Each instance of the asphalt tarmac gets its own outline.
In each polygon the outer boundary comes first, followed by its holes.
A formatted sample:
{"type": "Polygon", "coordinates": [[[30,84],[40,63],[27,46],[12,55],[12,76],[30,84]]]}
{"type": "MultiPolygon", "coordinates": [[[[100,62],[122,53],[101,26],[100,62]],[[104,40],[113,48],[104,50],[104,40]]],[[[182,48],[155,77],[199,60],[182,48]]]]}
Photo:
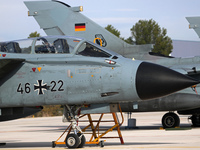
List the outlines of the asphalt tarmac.
{"type": "MultiPolygon", "coordinates": [[[[125,126],[127,126],[127,116],[128,115],[124,114],[124,122],[121,128],[121,132],[123,136],[124,144],[121,144],[119,138],[105,139],[105,145],[102,149],[99,145],[91,144],[93,145],[85,145],[84,149],[101,149],[118,150],[127,149],[142,150],[146,149],[155,150],[166,150],[170,149],[175,150],[185,149],[200,150],[200,128],[192,128],[190,123],[187,118],[189,116],[180,116],[181,125],[180,128],[175,129],[171,130],[165,130],[160,128],[162,126],[160,121],[165,112],[160,112],[158,113],[138,113],[132,114],[132,118],[136,118],[136,129],[125,129],[125,126]]],[[[58,150],[67,149],[65,145],[58,145],[54,148],[52,148],[52,141],[56,141],[66,128],[69,123],[63,123],[61,115],[58,117],[28,118],[26,118],[10,121],[4,122],[0,122],[0,142],[1,144],[0,149],[19,150],[47,150],[51,149],[54,150],[58,150]],[[4,142],[7,145],[3,145],[4,142]]],[[[112,126],[114,124],[111,122],[104,122],[101,127],[103,128],[112,126]]],[[[116,130],[112,131],[106,136],[116,136],[118,135],[116,130]]],[[[113,117],[110,115],[105,115],[103,120],[108,120],[113,117]]],[[[81,128],[89,124],[84,122],[79,122],[81,128]]],[[[90,139],[91,135],[85,134],[87,142],[90,139]]],[[[93,115],[94,120],[98,120],[99,115],[93,115]]],[[[119,121],[122,121],[121,117],[119,117],[119,121]]],[[[61,138],[61,143],[65,140],[61,138]]]]}

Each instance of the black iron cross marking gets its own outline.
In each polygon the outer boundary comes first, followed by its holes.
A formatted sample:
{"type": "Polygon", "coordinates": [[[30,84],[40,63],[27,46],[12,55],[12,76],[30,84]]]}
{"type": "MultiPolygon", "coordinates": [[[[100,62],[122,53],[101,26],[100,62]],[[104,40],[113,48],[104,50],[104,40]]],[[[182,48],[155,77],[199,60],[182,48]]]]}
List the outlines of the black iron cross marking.
{"type": "Polygon", "coordinates": [[[47,90],[47,84],[43,84],[43,80],[37,80],[37,83],[39,84],[34,84],[34,89],[35,91],[38,90],[38,95],[44,94],[43,90],[47,90]]]}

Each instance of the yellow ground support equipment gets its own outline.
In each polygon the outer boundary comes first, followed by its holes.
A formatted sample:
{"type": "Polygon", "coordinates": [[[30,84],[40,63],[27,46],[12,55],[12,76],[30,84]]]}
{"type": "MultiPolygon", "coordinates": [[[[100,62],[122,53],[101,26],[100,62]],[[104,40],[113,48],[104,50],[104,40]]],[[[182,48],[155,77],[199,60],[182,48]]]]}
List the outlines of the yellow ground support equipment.
{"type": "MultiPolygon", "coordinates": [[[[78,124],[79,122],[79,127],[84,121],[84,123],[89,122],[89,124],[83,128],[82,129],[83,134],[89,134],[91,135],[90,140],[85,142],[85,144],[98,144],[102,147],[104,147],[104,140],[100,140],[100,139],[111,138],[119,138],[122,145],[123,144],[124,144],[123,138],[120,130],[120,126],[123,124],[124,120],[120,105],[119,104],[119,108],[121,117],[121,122],[120,124],[117,115],[117,113],[113,112],[114,113],[109,113],[103,114],[105,113],[99,114],[99,119],[97,120],[92,119],[92,115],[90,114],[85,114],[80,116],[79,119],[78,124]],[[114,137],[105,137],[105,135],[114,130],[115,129],[116,129],[118,134],[118,136],[114,137]],[[113,120],[107,120],[103,120],[103,116],[112,114],[112,116],[113,120]],[[109,124],[109,128],[103,129],[100,126],[103,122],[107,124],[109,124]],[[111,126],[110,125],[112,121],[114,124],[115,125],[111,126]],[[81,120],[84,118],[86,118],[86,120],[81,120]]],[[[52,145],[53,149],[56,145],[65,144],[66,144],[66,138],[70,133],[72,128],[72,124],[70,124],[60,137],[55,141],[52,142],[52,145]],[[66,136],[63,142],[59,142],[59,141],[65,134],[66,136]]],[[[95,113],[95,117],[97,116],[95,113]]],[[[110,117],[108,118],[110,119],[110,117]]]]}

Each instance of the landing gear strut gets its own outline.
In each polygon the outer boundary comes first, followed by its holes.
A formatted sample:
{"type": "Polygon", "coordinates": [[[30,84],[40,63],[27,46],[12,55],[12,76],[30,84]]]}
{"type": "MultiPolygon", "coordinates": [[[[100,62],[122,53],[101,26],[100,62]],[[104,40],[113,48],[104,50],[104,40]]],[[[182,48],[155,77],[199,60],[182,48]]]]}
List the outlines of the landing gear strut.
{"type": "Polygon", "coordinates": [[[180,120],[177,114],[173,113],[174,112],[171,112],[167,113],[163,116],[162,121],[163,128],[171,128],[178,127],[180,124],[180,120]]]}
{"type": "Polygon", "coordinates": [[[65,105],[64,108],[64,117],[63,122],[65,118],[69,122],[71,122],[70,127],[70,131],[72,130],[73,132],[67,135],[65,140],[66,141],[62,143],[55,141],[52,142],[52,145],[53,149],[56,145],[57,144],[61,144],[65,143],[68,148],[80,148],[84,147],[86,141],[85,137],[82,133],[82,132],[81,128],[77,125],[78,117],[77,117],[79,109],[80,111],[80,106],[78,109],[77,106],[71,106],[71,107],[67,105],[65,105]]]}

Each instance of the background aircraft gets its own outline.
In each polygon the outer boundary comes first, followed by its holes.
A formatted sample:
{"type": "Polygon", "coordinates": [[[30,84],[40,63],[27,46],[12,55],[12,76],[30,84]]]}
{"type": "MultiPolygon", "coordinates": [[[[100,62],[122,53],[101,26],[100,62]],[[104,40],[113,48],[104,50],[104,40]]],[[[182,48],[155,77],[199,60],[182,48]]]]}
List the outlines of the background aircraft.
{"type": "Polygon", "coordinates": [[[200,39],[200,17],[199,16],[197,17],[186,17],[186,18],[190,24],[189,23],[189,28],[191,29],[195,29],[194,30],[197,34],[199,37],[200,39]]]}
{"type": "Polygon", "coordinates": [[[75,134],[69,134],[66,139],[66,145],[70,148],[82,147],[85,143],[81,143],[85,135],[77,133],[82,131],[77,124],[77,113],[83,105],[90,105],[87,112],[90,113],[90,106],[95,106],[102,113],[113,111],[112,109],[117,109],[117,104],[121,102],[132,102],[140,100],[147,100],[158,97],[164,96],[200,82],[163,66],[137,60],[133,61],[118,54],[108,50],[98,45],[80,38],[76,38],[63,36],[48,36],[21,40],[2,42],[0,44],[0,111],[1,109],[0,117],[1,121],[5,121],[5,117],[8,117],[7,120],[27,115],[26,108],[29,108],[29,115],[31,107],[47,105],[64,105],[65,110],[64,117],[73,124],[72,129],[75,134]],[[109,107],[102,107],[102,104],[109,107]]]}
{"type": "MultiPolygon", "coordinates": [[[[46,33],[48,35],[66,35],[79,36],[85,38],[98,44],[102,42],[102,46],[112,50],[128,58],[148,61],[163,65],[170,68],[190,76],[200,79],[199,73],[200,69],[199,65],[200,57],[186,58],[170,58],[154,56],[151,51],[153,45],[129,45],[106,30],[85,16],[80,13],[80,7],[71,7],[68,5],[58,1],[38,1],[36,2],[25,2],[25,3],[29,10],[29,15],[34,17],[40,26],[46,33]]],[[[164,127],[174,127],[180,125],[180,120],[178,116],[172,112],[177,110],[179,114],[192,114],[192,117],[191,117],[193,125],[200,126],[200,97],[196,93],[193,88],[189,88],[173,95],[168,96],[164,98],[155,99],[150,101],[139,101],[136,103],[127,104],[123,104],[122,107],[123,111],[141,112],[142,111],[170,111],[170,113],[165,114],[162,119],[162,123],[164,127]],[[144,109],[143,110],[143,106],[150,106],[144,109]]],[[[197,92],[199,88],[197,85],[197,92]]]]}

